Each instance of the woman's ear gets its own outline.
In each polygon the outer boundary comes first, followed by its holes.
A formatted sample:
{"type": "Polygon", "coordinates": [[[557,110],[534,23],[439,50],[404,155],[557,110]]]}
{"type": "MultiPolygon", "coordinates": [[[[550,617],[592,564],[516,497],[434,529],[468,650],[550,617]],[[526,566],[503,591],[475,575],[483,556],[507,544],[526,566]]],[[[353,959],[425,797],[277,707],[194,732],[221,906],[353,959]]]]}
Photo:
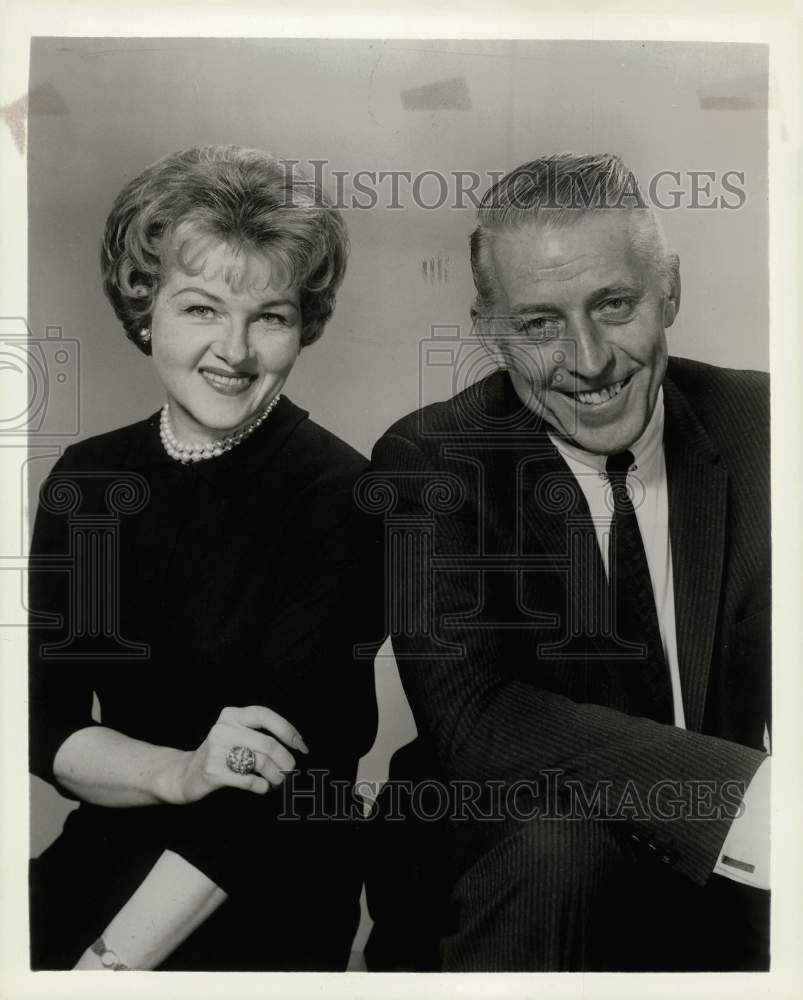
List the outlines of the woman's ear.
{"type": "Polygon", "coordinates": [[[669,260],[669,291],[664,301],[663,312],[663,325],[665,329],[672,325],[679,311],[681,292],[681,283],[679,265],[679,258],[677,254],[671,254],[669,260]]]}

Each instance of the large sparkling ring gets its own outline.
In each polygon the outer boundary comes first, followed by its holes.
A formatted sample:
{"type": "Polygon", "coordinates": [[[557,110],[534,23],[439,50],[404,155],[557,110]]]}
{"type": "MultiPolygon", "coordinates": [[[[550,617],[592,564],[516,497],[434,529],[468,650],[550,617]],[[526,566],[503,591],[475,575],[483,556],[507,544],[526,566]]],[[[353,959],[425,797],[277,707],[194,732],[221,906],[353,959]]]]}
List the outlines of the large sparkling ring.
{"type": "Polygon", "coordinates": [[[250,774],[255,771],[256,763],[256,758],[254,752],[248,747],[236,746],[229,749],[226,759],[227,767],[233,772],[242,775],[250,774]]]}

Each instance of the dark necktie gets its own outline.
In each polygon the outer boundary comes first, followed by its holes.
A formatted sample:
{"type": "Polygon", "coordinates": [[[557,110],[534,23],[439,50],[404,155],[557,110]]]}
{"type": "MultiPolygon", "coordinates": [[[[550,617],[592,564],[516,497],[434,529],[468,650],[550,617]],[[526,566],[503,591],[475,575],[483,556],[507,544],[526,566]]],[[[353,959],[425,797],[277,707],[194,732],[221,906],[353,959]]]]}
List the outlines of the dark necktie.
{"type": "Polygon", "coordinates": [[[629,661],[628,688],[633,696],[633,713],[668,723],[674,722],[668,671],[661,640],[655,601],[645,550],[634,507],[627,488],[627,473],[635,458],[629,450],[607,457],[606,470],[611,486],[614,510],[611,524],[608,561],[610,592],[613,602],[613,621],[618,648],[629,661]]]}

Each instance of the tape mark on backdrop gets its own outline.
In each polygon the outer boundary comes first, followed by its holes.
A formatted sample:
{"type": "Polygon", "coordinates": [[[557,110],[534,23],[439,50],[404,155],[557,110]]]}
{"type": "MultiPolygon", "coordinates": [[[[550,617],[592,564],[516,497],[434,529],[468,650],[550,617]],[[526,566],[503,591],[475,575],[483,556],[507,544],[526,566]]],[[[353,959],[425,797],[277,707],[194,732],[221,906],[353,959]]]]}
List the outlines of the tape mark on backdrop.
{"type": "Polygon", "coordinates": [[[68,109],[60,92],[54,84],[49,82],[39,86],[6,105],[0,108],[0,116],[8,128],[16,148],[21,155],[25,154],[27,134],[27,122],[29,117],[37,115],[42,116],[46,115],[59,116],[68,114],[68,109]]]}
{"type": "Polygon", "coordinates": [[[449,279],[449,256],[445,253],[440,253],[431,257],[426,257],[421,260],[421,275],[424,282],[432,286],[447,284],[449,279]]]}

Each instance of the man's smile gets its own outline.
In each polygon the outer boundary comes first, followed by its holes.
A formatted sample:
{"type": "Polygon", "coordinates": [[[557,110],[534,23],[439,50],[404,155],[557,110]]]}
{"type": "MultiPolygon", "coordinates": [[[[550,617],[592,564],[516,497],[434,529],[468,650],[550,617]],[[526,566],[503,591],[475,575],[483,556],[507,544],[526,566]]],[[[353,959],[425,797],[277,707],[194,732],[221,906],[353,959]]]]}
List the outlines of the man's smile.
{"type": "Polygon", "coordinates": [[[585,406],[597,406],[608,402],[619,395],[622,390],[630,383],[633,373],[622,379],[593,390],[570,391],[554,387],[556,391],[560,392],[564,395],[569,396],[585,406]]]}

